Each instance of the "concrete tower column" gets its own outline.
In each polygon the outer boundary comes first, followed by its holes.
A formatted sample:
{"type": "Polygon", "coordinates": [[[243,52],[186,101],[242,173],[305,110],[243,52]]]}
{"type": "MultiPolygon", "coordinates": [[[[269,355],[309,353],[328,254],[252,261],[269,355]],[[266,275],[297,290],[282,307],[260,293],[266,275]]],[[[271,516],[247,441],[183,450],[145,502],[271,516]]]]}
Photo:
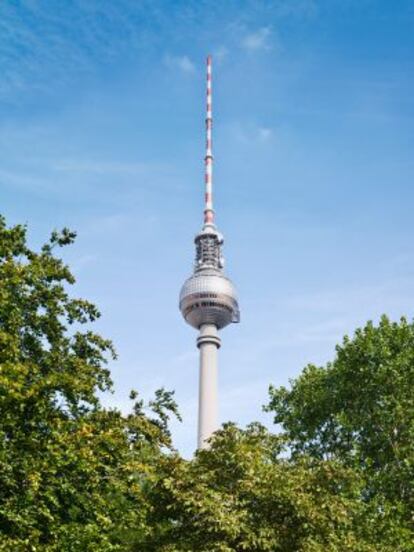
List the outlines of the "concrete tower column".
{"type": "Polygon", "coordinates": [[[217,328],[214,324],[203,324],[200,329],[200,333],[197,339],[197,345],[200,350],[199,398],[198,429],[198,449],[205,448],[208,446],[206,441],[214,431],[218,429],[218,366],[217,362],[218,350],[221,344],[217,328]]]}

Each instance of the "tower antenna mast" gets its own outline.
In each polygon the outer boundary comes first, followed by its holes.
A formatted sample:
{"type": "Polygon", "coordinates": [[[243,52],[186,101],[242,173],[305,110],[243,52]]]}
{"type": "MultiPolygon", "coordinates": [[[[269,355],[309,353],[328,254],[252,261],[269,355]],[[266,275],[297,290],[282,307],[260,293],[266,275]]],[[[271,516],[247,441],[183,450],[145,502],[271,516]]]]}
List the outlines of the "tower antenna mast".
{"type": "Polygon", "coordinates": [[[207,58],[207,79],[206,86],[207,90],[206,97],[206,144],[205,167],[205,199],[204,220],[204,224],[214,224],[213,195],[212,184],[213,186],[213,166],[212,143],[212,126],[213,122],[212,115],[212,59],[210,55],[207,58]]]}

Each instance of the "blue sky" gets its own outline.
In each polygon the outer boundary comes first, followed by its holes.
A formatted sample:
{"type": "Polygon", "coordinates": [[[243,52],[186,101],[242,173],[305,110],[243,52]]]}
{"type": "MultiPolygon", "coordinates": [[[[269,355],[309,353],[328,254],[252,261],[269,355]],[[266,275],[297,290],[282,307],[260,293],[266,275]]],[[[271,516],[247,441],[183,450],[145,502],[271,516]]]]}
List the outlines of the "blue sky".
{"type": "Polygon", "coordinates": [[[175,390],[185,422],[173,426],[176,445],[187,455],[194,449],[196,432],[197,374],[196,333],[181,320],[177,305],[180,286],[191,271],[194,253],[192,239],[202,224],[205,56],[211,52],[214,64],[214,124],[216,222],[224,234],[227,270],[239,289],[242,322],[223,331],[220,364],[221,419],[246,423],[257,418],[271,424],[271,417],[261,412],[269,384],[285,384],[309,362],[326,363],[342,335],[384,312],[396,319],[404,314],[411,318],[414,306],[413,206],[414,74],[414,4],[410,1],[362,0],[182,1],[6,0],[0,4],[0,175],[1,211],[10,223],[27,222],[33,246],[40,245],[54,228],[68,226],[78,231],[78,241],[64,254],[77,276],[76,293],[97,302],[103,315],[96,328],[115,342],[120,358],[112,367],[115,391],[105,402],[127,410],[129,388],[136,388],[147,397],[160,385],[175,390]]]}

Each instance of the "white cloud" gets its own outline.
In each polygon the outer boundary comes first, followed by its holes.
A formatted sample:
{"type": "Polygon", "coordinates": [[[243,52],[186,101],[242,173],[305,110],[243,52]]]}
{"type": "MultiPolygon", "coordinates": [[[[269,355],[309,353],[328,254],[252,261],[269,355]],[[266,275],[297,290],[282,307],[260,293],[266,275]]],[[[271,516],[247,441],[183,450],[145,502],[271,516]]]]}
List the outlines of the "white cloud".
{"type": "Polygon", "coordinates": [[[138,5],[131,7],[109,4],[105,6],[95,2],[86,3],[76,0],[60,8],[53,6],[48,11],[37,2],[25,2],[22,6],[0,2],[0,60],[2,68],[2,81],[0,85],[0,95],[13,103],[17,101],[15,93],[37,90],[45,93],[58,87],[65,87],[84,76],[93,74],[98,62],[106,64],[125,57],[132,51],[137,55],[146,47],[144,33],[131,23],[132,15],[140,14],[144,15],[144,8],[138,5]]]}
{"type": "Polygon", "coordinates": [[[242,46],[247,50],[251,52],[261,50],[266,50],[270,49],[269,41],[271,33],[270,29],[267,27],[263,27],[258,30],[245,36],[242,42],[242,46]]]}
{"type": "Polygon", "coordinates": [[[262,127],[258,129],[258,133],[259,139],[260,141],[265,142],[272,138],[273,133],[272,129],[264,127],[262,127]]]}
{"type": "Polygon", "coordinates": [[[272,128],[263,126],[259,126],[255,124],[235,122],[230,127],[230,131],[234,139],[243,144],[249,145],[260,144],[268,143],[274,136],[274,132],[272,128]]]}
{"type": "Polygon", "coordinates": [[[177,69],[186,74],[191,74],[195,72],[195,66],[188,56],[184,55],[185,56],[173,56],[167,55],[164,60],[167,67],[171,69],[177,69]]]}
{"type": "Polygon", "coordinates": [[[213,60],[219,63],[223,62],[226,57],[228,56],[229,52],[227,48],[223,46],[221,46],[218,48],[213,53],[213,60]]]}

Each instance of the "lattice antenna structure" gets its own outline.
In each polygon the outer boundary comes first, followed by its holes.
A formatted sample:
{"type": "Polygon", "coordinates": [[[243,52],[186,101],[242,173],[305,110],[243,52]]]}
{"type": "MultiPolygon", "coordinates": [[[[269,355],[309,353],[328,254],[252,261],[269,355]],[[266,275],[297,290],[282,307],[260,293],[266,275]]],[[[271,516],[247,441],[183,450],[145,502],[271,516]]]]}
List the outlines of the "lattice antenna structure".
{"type": "Polygon", "coordinates": [[[185,282],[180,293],[179,308],[186,322],[199,331],[197,345],[200,351],[199,410],[198,421],[198,448],[206,447],[211,436],[218,427],[217,352],[222,343],[217,332],[229,324],[240,321],[239,309],[236,291],[230,279],[223,274],[224,260],[222,254],[223,237],[216,228],[213,204],[213,165],[212,142],[212,57],[207,56],[207,92],[205,178],[204,224],[201,231],[195,237],[196,254],[193,273],[185,282]]]}
{"type": "Polygon", "coordinates": [[[207,56],[207,79],[206,110],[206,144],[205,167],[205,198],[204,221],[205,225],[214,225],[213,195],[213,166],[212,143],[212,126],[213,122],[212,115],[212,60],[211,56],[207,56]]]}

